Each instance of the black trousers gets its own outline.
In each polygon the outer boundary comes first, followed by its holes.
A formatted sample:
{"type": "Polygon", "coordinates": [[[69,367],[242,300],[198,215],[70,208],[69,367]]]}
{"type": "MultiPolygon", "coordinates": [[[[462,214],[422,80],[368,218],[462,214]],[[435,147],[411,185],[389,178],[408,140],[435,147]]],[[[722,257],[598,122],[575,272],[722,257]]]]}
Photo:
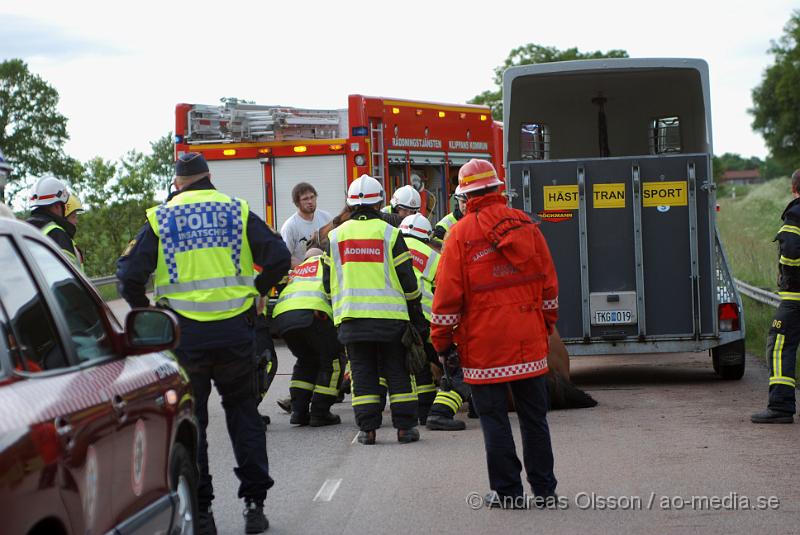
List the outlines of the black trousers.
{"type": "Polygon", "coordinates": [[[209,469],[207,433],[208,421],[208,403],[212,379],[221,398],[229,436],[232,444],[237,464],[234,471],[240,482],[238,497],[258,502],[264,502],[268,490],[274,483],[269,474],[269,465],[266,446],[266,435],[263,422],[257,410],[258,400],[255,349],[253,342],[238,346],[194,351],[177,350],[178,359],[190,378],[195,400],[195,413],[200,426],[200,439],[198,451],[199,482],[198,489],[198,504],[201,510],[207,510],[214,498],[212,479],[209,469]]]}
{"type": "Polygon", "coordinates": [[[398,429],[408,429],[415,426],[417,422],[418,398],[411,377],[405,369],[405,349],[399,339],[385,342],[354,342],[346,345],[351,369],[352,401],[357,425],[363,432],[380,428],[382,418],[381,409],[381,387],[379,383],[379,369],[387,381],[393,426],[398,429]]]}
{"type": "Polygon", "coordinates": [[[508,382],[488,384],[470,384],[472,397],[479,415],[485,442],[490,488],[502,496],[523,496],[523,488],[520,475],[522,466],[517,456],[508,414],[507,385],[511,387],[521,430],[524,467],[534,496],[550,496],[555,493],[557,482],[553,470],[554,460],[546,415],[549,400],[546,379],[542,376],[508,382]]]}
{"type": "Polygon", "coordinates": [[[283,337],[293,355],[297,358],[290,383],[292,411],[296,413],[322,415],[327,413],[338,397],[338,390],[342,380],[342,372],[339,359],[344,349],[338,340],[336,330],[331,320],[323,320],[316,318],[310,326],[284,332],[283,337]]]}
{"type": "Polygon", "coordinates": [[[464,382],[463,371],[459,366],[451,375],[452,386],[447,389],[440,389],[436,394],[429,414],[449,418],[453,418],[465,400],[470,399],[470,387],[464,382]]]}
{"type": "Polygon", "coordinates": [[[795,414],[796,404],[795,394],[796,382],[795,376],[797,348],[800,343],[800,301],[783,300],[778,307],[769,332],[766,351],[766,356],[770,370],[768,407],[775,411],[791,414],[795,414]]]}

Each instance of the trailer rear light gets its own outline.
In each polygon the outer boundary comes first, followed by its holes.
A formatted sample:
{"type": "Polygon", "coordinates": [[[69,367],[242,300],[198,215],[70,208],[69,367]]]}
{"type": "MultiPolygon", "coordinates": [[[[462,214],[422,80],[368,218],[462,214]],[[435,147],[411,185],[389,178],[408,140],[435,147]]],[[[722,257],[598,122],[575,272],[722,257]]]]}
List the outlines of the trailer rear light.
{"type": "Polygon", "coordinates": [[[344,145],[338,144],[333,144],[329,146],[329,150],[333,151],[337,151],[342,150],[343,146],[344,145]]]}
{"type": "Polygon", "coordinates": [[[486,121],[487,120],[487,116],[482,114],[480,117],[481,122],[482,121],[486,121]]]}
{"type": "Polygon", "coordinates": [[[438,117],[440,118],[444,118],[446,115],[444,111],[439,111],[438,113],[438,117]]]}
{"type": "Polygon", "coordinates": [[[226,156],[232,156],[236,155],[237,152],[236,149],[227,149],[223,150],[223,155],[226,156]]]}
{"type": "Polygon", "coordinates": [[[271,151],[271,149],[269,148],[262,148],[258,149],[258,151],[259,154],[269,154],[271,151]]]}
{"type": "Polygon", "coordinates": [[[396,107],[393,107],[392,109],[392,113],[394,114],[398,114],[400,113],[400,109],[396,107]]]}
{"type": "Polygon", "coordinates": [[[357,166],[364,166],[366,162],[365,156],[362,154],[358,154],[354,157],[354,161],[357,166]]]}
{"type": "Polygon", "coordinates": [[[307,151],[307,147],[302,145],[299,145],[292,148],[295,153],[303,153],[307,151]]]}
{"type": "Polygon", "coordinates": [[[739,307],[734,303],[723,303],[718,305],[719,330],[727,332],[740,330],[739,307]]]}

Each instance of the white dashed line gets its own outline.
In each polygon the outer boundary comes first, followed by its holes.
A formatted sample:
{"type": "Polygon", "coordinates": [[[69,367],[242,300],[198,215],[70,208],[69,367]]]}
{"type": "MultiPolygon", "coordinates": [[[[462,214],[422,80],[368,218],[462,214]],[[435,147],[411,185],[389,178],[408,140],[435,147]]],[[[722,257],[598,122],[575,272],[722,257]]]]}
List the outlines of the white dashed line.
{"type": "Polygon", "coordinates": [[[331,501],[331,500],[338,489],[343,479],[327,479],[324,483],[319,490],[313,499],[313,501],[327,502],[331,501]]]}

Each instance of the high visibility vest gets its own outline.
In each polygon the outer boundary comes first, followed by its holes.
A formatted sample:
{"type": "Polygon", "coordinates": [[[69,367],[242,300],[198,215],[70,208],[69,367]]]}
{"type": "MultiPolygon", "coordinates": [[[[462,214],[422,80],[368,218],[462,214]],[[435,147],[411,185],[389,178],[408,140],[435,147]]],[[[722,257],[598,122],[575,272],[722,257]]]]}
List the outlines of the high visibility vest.
{"type": "Polygon", "coordinates": [[[412,237],[405,237],[405,242],[408,247],[412,257],[413,265],[421,294],[421,305],[425,318],[430,321],[432,313],[433,291],[435,284],[435,278],[441,256],[434,250],[425,243],[412,237]]]}
{"type": "Polygon", "coordinates": [[[415,299],[419,294],[418,288],[413,294],[405,294],[394,268],[410,258],[410,253],[404,253],[395,258],[392,253],[395,243],[400,237],[400,231],[379,218],[363,220],[351,219],[329,233],[331,257],[324,257],[330,263],[331,277],[330,283],[334,322],[338,326],[343,320],[364,318],[408,320],[407,299],[415,299]]]}
{"type": "MultiPolygon", "coordinates": [[[[65,249],[61,249],[71,262],[82,271],[84,271],[83,260],[78,251],[77,243],[70,237],[75,253],[73,253],[65,249]]],[[[40,231],[49,236],[52,231],[57,229],[63,231],[69,238],[69,234],[61,226],[56,223],[51,221],[42,227],[40,231]]]]}
{"type": "Polygon", "coordinates": [[[249,309],[258,293],[254,285],[253,256],[245,233],[250,209],[246,202],[228,196],[215,189],[187,191],[176,196],[169,202],[147,210],[147,219],[159,241],[158,255],[154,286],[155,301],[164,304],[181,315],[197,321],[216,321],[233,317],[249,309]]]}
{"type": "Polygon", "coordinates": [[[293,269],[289,274],[288,284],[281,293],[272,313],[274,317],[286,312],[294,310],[317,310],[323,312],[332,317],[333,313],[328,299],[324,291],[322,276],[322,257],[318,255],[311,257],[293,269]]]}
{"type": "Polygon", "coordinates": [[[442,218],[435,226],[444,228],[446,233],[449,232],[452,227],[458,220],[452,212],[442,218]]]}

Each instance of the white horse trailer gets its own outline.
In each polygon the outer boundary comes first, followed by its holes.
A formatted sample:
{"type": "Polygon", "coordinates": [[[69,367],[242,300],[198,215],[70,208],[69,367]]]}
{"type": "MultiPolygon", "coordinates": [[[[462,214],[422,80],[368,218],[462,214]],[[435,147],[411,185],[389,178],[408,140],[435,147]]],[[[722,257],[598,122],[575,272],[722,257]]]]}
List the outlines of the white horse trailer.
{"type": "Polygon", "coordinates": [[[732,278],[715,223],[715,186],[711,167],[712,149],[708,65],[698,59],[608,59],[528,65],[510,68],[504,74],[504,132],[506,152],[507,185],[512,205],[539,219],[557,268],[560,288],[558,329],[571,355],[653,353],[711,350],[715,371],[725,379],[740,379],[744,371],[744,323],[740,298],[732,278]]]}

